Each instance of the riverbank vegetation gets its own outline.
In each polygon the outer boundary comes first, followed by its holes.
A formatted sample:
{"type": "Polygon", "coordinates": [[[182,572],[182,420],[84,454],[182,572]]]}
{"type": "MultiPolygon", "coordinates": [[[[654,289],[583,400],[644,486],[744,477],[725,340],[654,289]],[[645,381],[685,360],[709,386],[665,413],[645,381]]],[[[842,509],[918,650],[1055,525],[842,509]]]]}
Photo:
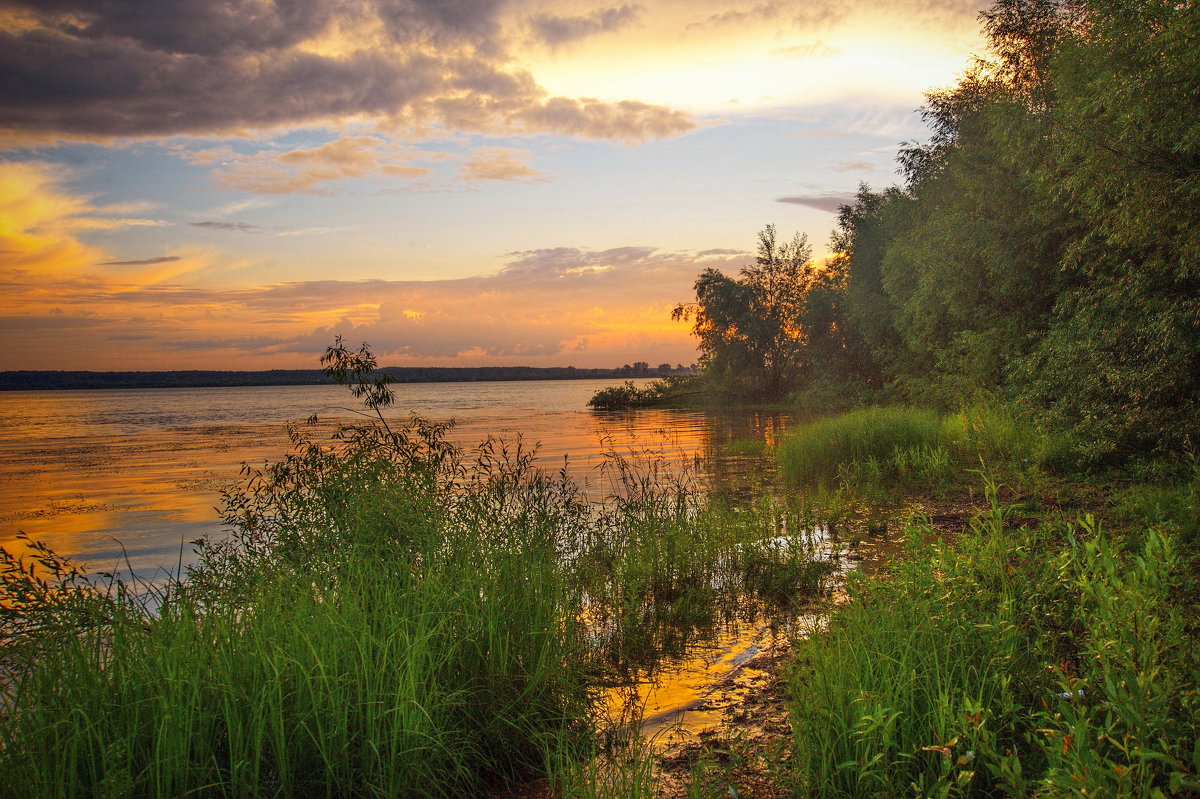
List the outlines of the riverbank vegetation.
{"type": "Polygon", "coordinates": [[[675,318],[691,320],[700,345],[704,378],[711,394],[789,403],[806,411],[833,412],[864,404],[906,404],[950,410],[982,400],[1018,406],[1064,439],[1061,455],[1086,468],[1118,464],[1135,457],[1187,450],[1200,426],[1200,100],[1193,89],[1200,59],[1195,5],[1141,0],[999,0],[981,17],[991,50],[952,87],[931,93],[922,112],[933,137],[900,151],[903,185],[876,191],[864,186],[839,215],[828,262],[816,263],[803,236],[783,241],[769,225],[759,236],[757,261],[733,278],[710,269],[697,277],[695,300],[678,306],[675,318]]]}
{"type": "MultiPolygon", "coordinates": [[[[851,541],[885,531],[907,544],[883,574],[850,580],[847,605],[832,616],[827,630],[796,641],[791,674],[789,768],[773,772],[771,796],[1191,796],[1200,793],[1200,665],[1197,649],[1200,475],[1195,448],[1200,424],[1200,156],[1200,19],[1195,5],[1141,0],[998,0],[981,17],[990,51],[952,87],[932,92],[922,113],[933,137],[901,149],[902,185],[876,191],[865,185],[840,211],[828,261],[817,263],[803,235],[785,241],[771,225],[759,233],[757,260],[734,277],[710,269],[697,277],[694,300],[677,306],[674,318],[691,322],[701,350],[700,386],[714,404],[754,401],[793,409],[802,420],[772,452],[788,490],[832,528],[852,528],[851,541]]],[[[758,783],[729,777],[706,795],[747,795],[758,783]]]]}
{"type": "Polygon", "coordinates": [[[339,340],[326,354],[327,373],[363,400],[373,420],[343,428],[328,441],[294,429],[294,451],[279,463],[252,470],[224,497],[229,538],[197,542],[199,561],[187,574],[151,587],[113,575],[91,576],[33,541],[28,553],[0,555],[0,661],[4,707],[0,717],[0,795],[17,797],[220,796],[456,796],[484,794],[539,777],[583,796],[622,772],[597,766],[603,744],[598,693],[647,678],[659,661],[743,614],[781,611],[826,593],[834,564],[813,557],[815,544],[807,527],[786,524],[784,510],[768,501],[737,509],[708,501],[684,478],[614,455],[610,465],[614,496],[592,502],[565,475],[536,470],[530,449],[490,440],[467,452],[445,441],[446,427],[414,418],[402,424],[384,414],[393,397],[369,350],[349,351],[339,340]]]}
{"type": "MultiPolygon", "coordinates": [[[[721,765],[754,761],[737,746],[696,756],[691,796],[1192,796],[1200,794],[1200,596],[1195,579],[1200,540],[1200,473],[1193,442],[1200,422],[1200,121],[1196,5],[1142,0],[1000,0],[982,17],[993,55],[926,105],[932,141],[903,149],[904,186],[861,191],[839,216],[831,262],[814,264],[806,239],[762,231],[756,263],[736,277],[706,271],[675,316],[692,323],[702,349],[701,387],[712,396],[836,414],[796,425],[774,448],[737,444],[778,464],[780,492],[744,503],[708,496],[654,460],[610,459],[611,496],[589,499],[565,475],[539,471],[528,448],[490,440],[469,451],[447,443],[444,426],[387,416],[392,393],[369,351],[330,347],[325,372],[364,401],[372,418],[326,439],[301,426],[286,460],[246,475],[224,498],[229,539],[200,542],[194,569],[155,586],[90,574],[38,544],[0,558],[0,797],[490,796],[538,781],[550,796],[651,796],[656,778],[645,742],[598,713],[600,692],[654,676],[657,665],[738,617],[784,618],[830,592],[837,563],[815,533],[849,546],[887,538],[904,548],[875,574],[850,577],[843,607],[793,640],[784,683],[791,726],[773,743],[768,776],[721,765]]],[[[636,407],[667,392],[626,384],[603,407],[636,407]]]]}

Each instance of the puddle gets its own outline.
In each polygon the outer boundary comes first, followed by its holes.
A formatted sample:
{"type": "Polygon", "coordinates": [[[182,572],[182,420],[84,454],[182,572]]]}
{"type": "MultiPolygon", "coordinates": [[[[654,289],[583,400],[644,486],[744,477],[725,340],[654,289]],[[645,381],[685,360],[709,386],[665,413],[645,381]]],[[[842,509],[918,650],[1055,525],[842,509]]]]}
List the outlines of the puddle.
{"type": "MultiPolygon", "coordinates": [[[[822,628],[827,620],[827,613],[792,613],[773,618],[762,617],[730,623],[717,636],[695,643],[684,656],[662,662],[650,679],[609,689],[604,698],[604,712],[613,725],[640,723],[641,736],[659,755],[668,756],[709,735],[729,721],[754,723],[746,718],[774,678],[775,662],[786,650],[790,640],[822,628]]],[[[869,572],[891,557],[902,542],[885,538],[866,540],[851,549],[844,542],[831,537],[820,527],[804,537],[802,544],[811,550],[813,559],[836,562],[831,604],[843,599],[838,576],[860,569],[869,572]]],[[[782,547],[796,544],[791,538],[783,537],[765,543],[782,547]]]]}
{"type": "Polygon", "coordinates": [[[823,624],[823,615],[794,615],[785,622],[760,618],[750,622],[740,622],[727,626],[722,633],[690,648],[686,655],[662,664],[651,679],[612,688],[606,694],[604,711],[609,721],[615,725],[640,722],[641,737],[660,755],[668,755],[700,739],[734,717],[752,694],[761,693],[774,676],[767,667],[784,650],[792,637],[807,633],[823,624]]]}

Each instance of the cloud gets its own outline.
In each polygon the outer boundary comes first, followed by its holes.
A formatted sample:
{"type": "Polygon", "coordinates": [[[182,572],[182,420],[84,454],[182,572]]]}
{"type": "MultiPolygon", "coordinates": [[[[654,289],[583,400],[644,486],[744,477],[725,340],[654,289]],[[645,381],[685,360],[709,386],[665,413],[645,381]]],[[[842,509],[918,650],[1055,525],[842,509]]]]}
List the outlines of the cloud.
{"type": "Polygon", "coordinates": [[[542,181],[546,179],[544,175],[526,164],[531,154],[526,151],[495,147],[479,149],[463,166],[461,172],[462,178],[469,181],[496,180],[542,181]]]}
{"type": "Polygon", "coordinates": [[[630,26],[636,22],[640,9],[632,4],[623,6],[599,9],[585,16],[561,16],[545,13],[537,14],[530,18],[529,25],[536,38],[553,49],[575,41],[601,34],[610,33],[630,26]]]}
{"type": "Polygon", "coordinates": [[[858,160],[860,161],[840,162],[833,167],[834,171],[841,172],[864,171],[870,171],[876,168],[874,164],[868,161],[858,160]]]}
{"type": "Polygon", "coordinates": [[[214,288],[168,282],[147,283],[78,273],[50,282],[17,276],[6,283],[6,295],[15,298],[0,321],[0,334],[15,345],[0,355],[0,368],[247,368],[310,367],[336,334],[368,343],[389,363],[523,363],[547,365],[609,366],[636,360],[690,362],[695,356],[688,326],[670,321],[671,307],[690,298],[696,275],[708,266],[732,272],[747,263],[747,254],[674,252],[633,245],[599,250],[557,246],[509,253],[501,269],[475,277],[439,280],[304,281],[245,288],[214,288]]]}
{"type": "Polygon", "coordinates": [[[821,41],[787,47],[777,49],[771,52],[785,57],[799,60],[831,58],[841,54],[842,50],[831,46],[821,41]]]}
{"type": "MultiPolygon", "coordinates": [[[[785,22],[794,30],[825,29],[858,14],[877,19],[884,13],[893,15],[916,28],[931,28],[973,25],[978,13],[987,4],[974,0],[894,0],[885,7],[877,0],[770,0],[749,7],[739,6],[713,13],[701,20],[690,23],[687,28],[691,30],[750,25],[763,22],[785,22]]],[[[804,57],[822,57],[814,53],[804,57]]]]}
{"type": "Polygon", "coordinates": [[[654,139],[670,138],[688,132],[697,126],[688,115],[659,106],[633,101],[606,103],[587,98],[580,100],[557,97],[538,105],[520,109],[509,117],[519,127],[529,131],[545,131],[588,138],[613,139],[634,143],[654,139]]]}
{"type": "MultiPolygon", "coordinates": [[[[91,140],[241,133],[283,126],[367,118],[397,124],[454,126],[467,121],[473,131],[565,132],[550,107],[574,102],[587,121],[569,125],[569,135],[640,140],[675,135],[690,129],[685,117],[663,107],[633,109],[615,104],[550,97],[512,55],[500,21],[506,0],[227,0],[162,0],[151,8],[134,0],[5,0],[18,11],[0,17],[0,107],[4,108],[0,139],[8,143],[59,138],[91,140]],[[648,125],[648,117],[673,121],[648,125]]],[[[629,24],[637,9],[622,5],[579,17],[538,17],[543,36],[560,41],[629,24]]]]}
{"type": "Polygon", "coordinates": [[[258,235],[271,235],[279,237],[314,235],[322,235],[328,233],[353,229],[345,226],[330,227],[326,226],[320,226],[300,228],[290,228],[278,226],[264,226],[238,222],[211,221],[210,220],[187,223],[191,226],[204,229],[237,232],[258,235]]]}
{"type": "Polygon", "coordinates": [[[181,260],[179,256],[162,256],[158,257],[140,260],[116,261],[109,261],[100,263],[99,266],[143,266],[174,262],[181,260]]]}
{"type": "Polygon", "coordinates": [[[783,11],[784,4],[780,2],[768,2],[756,5],[750,8],[735,8],[712,14],[702,21],[690,23],[688,29],[700,29],[733,25],[744,25],[749,23],[777,19],[783,11]]]}
{"type": "Polygon", "coordinates": [[[265,233],[265,229],[260,226],[246,223],[234,222],[201,221],[189,223],[190,226],[206,229],[243,232],[244,233],[258,234],[265,233]]]}
{"type": "Polygon", "coordinates": [[[191,162],[203,165],[220,164],[213,172],[213,178],[219,187],[264,194],[322,193],[329,190],[327,184],[341,180],[374,176],[411,179],[429,176],[433,170],[410,163],[419,154],[409,148],[398,147],[377,136],[345,136],[316,147],[283,151],[267,150],[251,155],[239,155],[228,147],[183,152],[182,156],[191,162]]]}
{"type": "Polygon", "coordinates": [[[82,243],[77,237],[82,231],[101,228],[114,229],[129,226],[130,220],[89,216],[97,211],[85,198],[65,192],[62,187],[69,175],[63,168],[35,162],[0,162],[0,276],[24,273],[58,274],[90,266],[104,260],[105,256],[100,250],[82,243]]]}
{"type": "Polygon", "coordinates": [[[815,194],[809,195],[790,196],[777,198],[776,202],[801,205],[832,213],[837,213],[842,205],[851,205],[855,202],[853,195],[831,194],[815,194]]]}
{"type": "Polygon", "coordinates": [[[224,204],[213,209],[208,214],[218,217],[225,217],[251,210],[272,205],[276,201],[265,198],[257,197],[240,200],[224,204]]]}

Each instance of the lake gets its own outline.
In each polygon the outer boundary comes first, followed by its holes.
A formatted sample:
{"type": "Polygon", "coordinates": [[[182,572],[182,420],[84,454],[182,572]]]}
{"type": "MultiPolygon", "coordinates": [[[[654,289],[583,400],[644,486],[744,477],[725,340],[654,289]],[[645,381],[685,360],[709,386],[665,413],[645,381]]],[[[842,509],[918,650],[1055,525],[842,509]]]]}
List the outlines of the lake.
{"type": "MultiPolygon", "coordinates": [[[[243,463],[257,465],[281,459],[288,450],[287,425],[317,414],[323,420],[353,420],[356,402],[341,385],[0,393],[0,544],[11,547],[20,531],[88,564],[92,570],[131,569],[147,579],[191,562],[190,540],[223,534],[218,511],[221,489],[235,482],[243,463]]],[[[550,470],[564,467],[597,500],[612,492],[600,467],[608,453],[637,458],[661,456],[678,468],[694,470],[702,485],[745,491],[749,473],[758,471],[754,459],[725,454],[725,443],[746,437],[772,441],[789,420],[779,413],[653,409],[619,413],[595,413],[586,408],[587,399],[612,380],[396,384],[396,405],[387,415],[405,420],[412,411],[432,420],[457,422],[448,438],[469,449],[489,436],[539,445],[539,462],[550,470]]]]}

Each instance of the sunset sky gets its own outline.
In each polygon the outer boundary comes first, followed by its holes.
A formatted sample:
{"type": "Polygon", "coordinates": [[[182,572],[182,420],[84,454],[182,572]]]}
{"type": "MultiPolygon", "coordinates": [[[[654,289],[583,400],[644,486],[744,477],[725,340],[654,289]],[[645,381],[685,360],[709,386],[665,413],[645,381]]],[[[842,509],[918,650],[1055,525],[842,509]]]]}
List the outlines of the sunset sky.
{"type": "Polygon", "coordinates": [[[370,343],[385,364],[618,366],[635,361],[691,363],[697,355],[686,325],[670,321],[670,308],[691,298],[695,275],[711,265],[731,273],[751,262],[756,233],[766,224],[806,234],[824,256],[836,209],[863,181],[877,187],[894,183],[897,145],[926,137],[916,112],[925,91],[950,84],[981,49],[975,0],[652,1],[636,3],[498,0],[0,0],[0,279],[4,287],[0,369],[310,369],[336,334],[370,343]]]}

